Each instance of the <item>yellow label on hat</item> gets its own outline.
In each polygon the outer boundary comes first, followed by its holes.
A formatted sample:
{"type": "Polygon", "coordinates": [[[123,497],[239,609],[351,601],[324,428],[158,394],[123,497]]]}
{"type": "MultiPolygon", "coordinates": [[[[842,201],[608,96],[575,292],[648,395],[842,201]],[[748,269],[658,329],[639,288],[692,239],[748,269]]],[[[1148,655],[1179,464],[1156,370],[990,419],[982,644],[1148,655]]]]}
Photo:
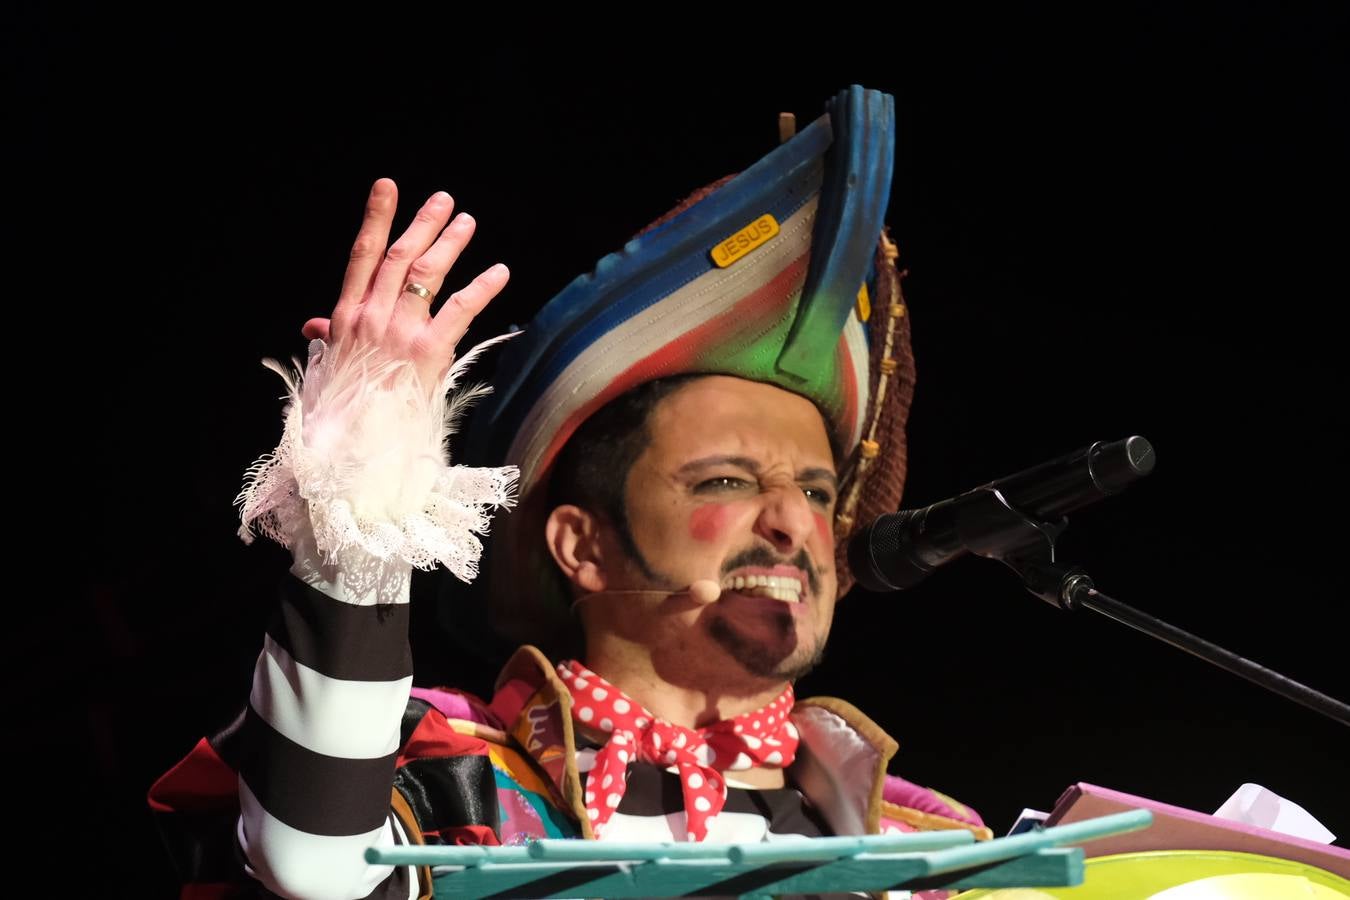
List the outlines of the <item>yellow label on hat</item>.
{"type": "Polygon", "coordinates": [[[779,226],[773,216],[766,213],[747,226],[739,230],[714,246],[711,251],[712,259],[718,267],[726,268],[779,233],[779,226]]]}
{"type": "Polygon", "coordinates": [[[857,314],[860,321],[865,323],[869,320],[871,311],[871,304],[865,281],[860,288],[857,298],[857,314]]]}

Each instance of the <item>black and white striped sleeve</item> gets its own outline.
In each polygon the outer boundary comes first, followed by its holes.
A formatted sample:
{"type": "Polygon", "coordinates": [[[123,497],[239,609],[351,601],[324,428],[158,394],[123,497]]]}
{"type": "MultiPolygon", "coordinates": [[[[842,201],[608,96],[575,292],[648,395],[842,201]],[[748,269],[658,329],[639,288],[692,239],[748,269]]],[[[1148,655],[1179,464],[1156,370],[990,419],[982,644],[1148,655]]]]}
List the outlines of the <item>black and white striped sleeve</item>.
{"type": "Polygon", "coordinates": [[[408,641],[408,565],[367,559],[359,567],[361,584],[378,585],[378,590],[358,588],[351,570],[324,565],[307,534],[293,544],[295,563],[282,588],[280,609],[270,625],[256,667],[241,743],[238,839],[250,875],[284,898],[407,898],[418,896],[417,872],[408,867],[372,866],[363,860],[366,847],[408,842],[399,821],[389,810],[401,725],[412,682],[412,663],[408,641]]]}

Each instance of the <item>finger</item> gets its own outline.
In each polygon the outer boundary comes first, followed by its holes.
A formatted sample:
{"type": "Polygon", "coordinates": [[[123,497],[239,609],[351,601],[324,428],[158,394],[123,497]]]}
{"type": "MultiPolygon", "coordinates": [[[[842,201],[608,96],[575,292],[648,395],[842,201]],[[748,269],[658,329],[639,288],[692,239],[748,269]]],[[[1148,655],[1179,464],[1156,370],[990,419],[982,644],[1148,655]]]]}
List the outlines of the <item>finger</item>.
{"type": "Polygon", "coordinates": [[[306,322],[302,328],[302,335],[309,340],[319,339],[328,342],[331,328],[331,320],[324,318],[313,318],[306,322]]]}
{"type": "Polygon", "coordinates": [[[381,178],[375,182],[367,201],[363,221],[353,246],[337,304],[331,317],[339,322],[339,330],[355,317],[357,310],[369,291],[372,279],[384,255],[397,201],[397,186],[391,179],[381,178]]]}
{"type": "Polygon", "coordinates": [[[407,280],[408,271],[412,263],[432,246],[445,226],[455,203],[448,193],[442,191],[434,194],[421,207],[408,228],[388,250],[377,272],[362,313],[363,326],[368,324],[381,336],[388,325],[391,312],[407,280]]]}
{"type": "Polygon", "coordinates": [[[504,287],[509,279],[509,270],[505,265],[498,263],[476,277],[469,285],[449,297],[428,326],[428,338],[432,345],[451,352],[467,330],[472,320],[504,287]]]}
{"type": "Polygon", "coordinates": [[[443,230],[433,245],[409,265],[406,281],[420,283],[434,293],[438,293],[447,275],[473,236],[477,222],[466,212],[460,212],[443,230]]]}
{"type": "Polygon", "coordinates": [[[471,215],[462,212],[444,229],[435,244],[410,265],[406,284],[416,284],[431,292],[426,299],[416,292],[402,290],[394,312],[391,327],[403,329],[405,334],[423,327],[430,318],[430,308],[447,275],[472,237],[476,224],[471,215]]]}

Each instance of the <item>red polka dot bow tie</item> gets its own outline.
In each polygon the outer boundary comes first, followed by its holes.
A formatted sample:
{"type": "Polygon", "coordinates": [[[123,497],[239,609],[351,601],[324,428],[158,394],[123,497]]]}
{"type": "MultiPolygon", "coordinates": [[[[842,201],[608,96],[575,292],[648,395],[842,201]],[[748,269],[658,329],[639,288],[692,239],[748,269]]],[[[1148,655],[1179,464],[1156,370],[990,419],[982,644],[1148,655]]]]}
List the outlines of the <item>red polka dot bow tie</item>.
{"type": "Polygon", "coordinates": [[[725,804],[727,788],[721,772],[743,770],[757,766],[786,767],[793,762],[800,739],[796,727],[788,720],[795,698],[790,684],[777,698],[761,708],[694,730],[657,718],[610,683],[572,659],[559,664],[557,670],[573,699],[572,713],[574,720],[612,735],[598,752],[586,782],[585,801],[593,832],[599,838],[626,791],[629,762],[638,761],[677,768],[682,786],[689,841],[702,841],[725,804]]]}

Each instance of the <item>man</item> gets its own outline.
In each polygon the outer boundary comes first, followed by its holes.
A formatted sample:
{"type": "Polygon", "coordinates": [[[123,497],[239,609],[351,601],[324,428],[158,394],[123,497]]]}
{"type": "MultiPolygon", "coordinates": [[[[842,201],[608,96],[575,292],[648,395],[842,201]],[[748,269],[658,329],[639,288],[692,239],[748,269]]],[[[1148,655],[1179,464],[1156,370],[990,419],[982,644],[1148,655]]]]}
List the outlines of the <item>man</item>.
{"type": "MultiPolygon", "coordinates": [[[[857,523],[896,506],[903,477],[903,424],[913,377],[893,249],[882,230],[893,143],[891,98],[854,87],[840,93],[817,121],[746,171],[700,191],[560,293],[503,352],[494,396],[475,415],[469,453],[482,467],[446,466],[442,448],[463,399],[445,401],[474,351],[452,367],[455,346],[473,318],[507,283],[505,266],[489,268],[431,314],[429,306],[474,229],[446,194],[434,195],[385,253],[396,197],[393,182],[376,182],[333,316],[305,323],[311,361],[293,387],[283,444],[255,467],[241,500],[246,537],[255,526],[290,547],[295,558],[240,721],[198,748],[152,789],[151,805],[178,825],[188,883],[241,883],[230,852],[237,841],[247,875],[282,896],[421,896],[430,890],[430,872],[366,865],[361,852],[373,843],[508,843],[536,836],[665,841],[764,841],[780,836],[967,827],[986,835],[977,816],[949,799],[884,774],[895,742],[843,700],[797,701],[791,684],[820,659],[837,598],[850,584],[839,550],[857,523]],[[449,690],[412,690],[406,616],[409,569],[441,563],[488,595],[455,602],[456,611],[490,610],[497,631],[530,643],[511,655],[490,702],[449,690]],[[488,510],[510,504],[517,473],[519,505],[497,528],[485,578],[474,581],[488,510]]],[[[468,616],[454,627],[481,640],[468,616]]]]}

